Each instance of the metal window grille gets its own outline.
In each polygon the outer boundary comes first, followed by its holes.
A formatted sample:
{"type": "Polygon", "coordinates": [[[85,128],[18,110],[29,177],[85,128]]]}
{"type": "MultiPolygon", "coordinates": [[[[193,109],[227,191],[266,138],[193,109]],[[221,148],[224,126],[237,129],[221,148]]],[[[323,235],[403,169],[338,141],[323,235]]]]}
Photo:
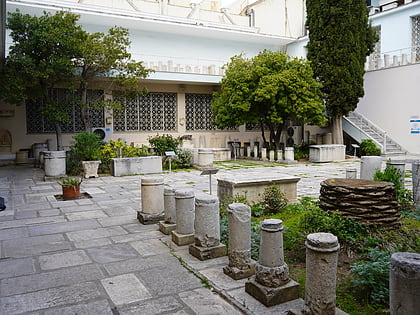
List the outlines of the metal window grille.
{"type": "Polygon", "coordinates": [[[208,94],[186,94],[185,97],[186,126],[186,130],[215,130],[216,128],[212,123],[212,114],[211,109],[212,95],[208,94]]]}
{"type": "Polygon", "coordinates": [[[133,99],[129,99],[124,97],[117,97],[113,99],[124,106],[124,109],[114,111],[114,131],[176,131],[177,105],[177,97],[176,93],[149,93],[147,94],[133,99]]]}
{"type": "MultiPolygon", "coordinates": [[[[55,103],[60,104],[66,104],[65,113],[66,111],[71,122],[65,123],[61,123],[62,132],[68,133],[72,133],[84,131],[84,129],[81,117],[79,98],[78,94],[66,89],[52,89],[50,92],[50,96],[55,103]]],[[[51,133],[55,132],[55,128],[53,124],[40,114],[41,101],[28,101],[26,104],[26,111],[27,131],[29,134],[34,133],[51,133]]],[[[92,126],[99,127],[104,127],[104,111],[101,107],[100,109],[91,109],[89,115],[92,126]]],[[[88,102],[92,103],[102,98],[103,94],[103,90],[88,90],[88,102]]]]}
{"type": "Polygon", "coordinates": [[[415,57],[416,62],[420,61],[420,15],[418,16],[412,17],[412,44],[413,50],[412,52],[415,57]]]}

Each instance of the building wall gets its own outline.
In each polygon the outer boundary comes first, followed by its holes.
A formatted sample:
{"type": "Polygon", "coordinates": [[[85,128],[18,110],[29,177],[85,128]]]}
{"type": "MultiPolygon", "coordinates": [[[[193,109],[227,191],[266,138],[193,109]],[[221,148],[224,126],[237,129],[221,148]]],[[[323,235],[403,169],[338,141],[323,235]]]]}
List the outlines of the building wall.
{"type": "Polygon", "coordinates": [[[389,136],[395,140],[411,153],[420,154],[420,134],[414,134],[410,133],[410,119],[420,119],[420,109],[418,89],[420,85],[420,64],[410,65],[367,72],[365,76],[365,88],[366,94],[360,101],[358,105],[357,110],[377,125],[386,131],[389,136]]]}

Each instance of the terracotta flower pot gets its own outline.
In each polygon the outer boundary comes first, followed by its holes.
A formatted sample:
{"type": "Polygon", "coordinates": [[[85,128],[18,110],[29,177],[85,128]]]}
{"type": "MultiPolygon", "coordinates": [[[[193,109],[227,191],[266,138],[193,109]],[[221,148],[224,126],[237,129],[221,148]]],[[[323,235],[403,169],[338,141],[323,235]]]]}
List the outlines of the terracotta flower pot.
{"type": "Polygon", "coordinates": [[[80,186],[62,186],[63,198],[65,200],[69,200],[76,199],[80,197],[80,186]]]}

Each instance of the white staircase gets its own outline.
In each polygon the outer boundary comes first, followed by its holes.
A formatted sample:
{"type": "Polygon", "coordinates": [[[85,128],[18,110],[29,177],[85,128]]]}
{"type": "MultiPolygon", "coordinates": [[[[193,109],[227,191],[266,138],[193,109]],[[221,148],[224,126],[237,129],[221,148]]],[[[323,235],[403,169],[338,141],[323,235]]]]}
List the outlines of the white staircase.
{"type": "Polygon", "coordinates": [[[362,115],[359,113],[354,111],[347,114],[349,115],[343,117],[343,130],[350,136],[355,140],[360,143],[364,139],[372,139],[381,149],[382,155],[405,154],[406,152],[401,146],[387,135],[386,132],[362,115]]]}

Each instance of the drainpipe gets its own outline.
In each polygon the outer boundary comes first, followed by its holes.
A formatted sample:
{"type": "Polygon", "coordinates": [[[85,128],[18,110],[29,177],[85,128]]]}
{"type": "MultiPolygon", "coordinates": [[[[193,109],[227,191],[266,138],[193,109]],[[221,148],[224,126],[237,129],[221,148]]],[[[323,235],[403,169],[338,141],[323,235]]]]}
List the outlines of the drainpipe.
{"type": "Polygon", "coordinates": [[[249,20],[249,26],[251,27],[255,27],[255,11],[253,9],[249,9],[245,11],[245,15],[248,16],[249,20]]]}

